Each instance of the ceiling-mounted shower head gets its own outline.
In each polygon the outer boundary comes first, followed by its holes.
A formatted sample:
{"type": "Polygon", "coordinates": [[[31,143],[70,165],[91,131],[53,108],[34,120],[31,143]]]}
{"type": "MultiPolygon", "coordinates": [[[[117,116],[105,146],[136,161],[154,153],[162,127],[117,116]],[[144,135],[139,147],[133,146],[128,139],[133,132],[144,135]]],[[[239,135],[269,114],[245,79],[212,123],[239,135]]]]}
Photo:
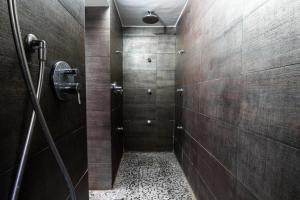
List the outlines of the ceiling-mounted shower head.
{"type": "Polygon", "coordinates": [[[143,18],[143,22],[147,24],[154,24],[158,22],[159,21],[159,17],[153,12],[155,11],[148,11],[147,13],[143,18]]]}

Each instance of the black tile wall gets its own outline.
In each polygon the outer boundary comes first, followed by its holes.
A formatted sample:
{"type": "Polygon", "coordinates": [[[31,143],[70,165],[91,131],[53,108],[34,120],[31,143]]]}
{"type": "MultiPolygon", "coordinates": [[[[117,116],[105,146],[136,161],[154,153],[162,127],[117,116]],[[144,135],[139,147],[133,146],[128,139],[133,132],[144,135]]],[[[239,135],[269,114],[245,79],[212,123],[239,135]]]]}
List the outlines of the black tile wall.
{"type": "MultiPolygon", "coordinates": [[[[122,53],[117,53],[117,51],[123,52],[123,42],[122,27],[117,10],[114,4],[114,1],[110,1],[110,17],[111,23],[110,29],[111,41],[110,48],[111,54],[111,61],[110,65],[111,69],[111,81],[112,83],[116,82],[118,85],[123,87],[123,57],[122,53]]],[[[112,136],[111,140],[112,162],[112,182],[114,182],[123,153],[123,131],[119,131],[116,129],[123,126],[123,118],[122,114],[123,108],[123,96],[120,94],[112,92],[111,95],[112,102],[111,103],[111,111],[112,113],[111,118],[112,136]]]]}
{"type": "Polygon", "coordinates": [[[103,189],[111,189],[123,152],[123,133],[117,130],[118,127],[122,127],[122,96],[110,91],[111,83],[115,82],[122,87],[123,83],[122,70],[122,54],[117,54],[116,51],[122,51],[123,48],[121,24],[113,1],[109,1],[110,7],[87,7],[85,20],[86,26],[86,52],[87,74],[87,115],[88,137],[89,182],[90,189],[96,190],[103,189]]]}
{"type": "Polygon", "coordinates": [[[125,136],[125,142],[124,146],[126,151],[171,151],[173,147],[174,111],[175,99],[174,91],[175,79],[175,46],[176,42],[175,29],[152,28],[127,28],[123,29],[124,47],[123,63],[124,69],[123,73],[124,83],[124,101],[123,112],[125,136]],[[152,121],[151,126],[147,125],[147,119],[152,121]],[[151,94],[146,93],[151,88],[151,94]]]}
{"type": "MultiPolygon", "coordinates": [[[[68,170],[75,185],[84,185],[82,177],[87,173],[86,128],[85,71],[84,40],[84,9],[84,0],[77,0],[75,5],[71,1],[57,0],[43,1],[31,0],[29,1],[17,1],[22,35],[33,33],[47,42],[47,62],[45,71],[44,84],[41,100],[41,106],[44,112],[47,122],[68,170]],[[80,69],[79,79],[82,85],[82,105],[78,105],[76,99],[66,102],[60,102],[55,96],[49,83],[52,64],[58,60],[63,60],[80,69]]],[[[1,1],[0,6],[0,41],[2,45],[0,49],[0,83],[2,87],[1,92],[3,96],[0,101],[0,125],[1,129],[0,140],[0,156],[1,160],[0,169],[0,199],[9,199],[22,146],[32,110],[19,66],[12,36],[8,13],[7,1],[1,1]]],[[[49,150],[40,127],[37,122],[33,136],[30,154],[21,189],[20,199],[66,199],[68,191],[52,154],[49,150]]],[[[34,56],[30,61],[30,67],[34,81],[37,82],[38,72],[37,60],[34,56]]],[[[78,194],[78,199],[88,199],[88,189],[79,189],[78,194]]]]}
{"type": "Polygon", "coordinates": [[[300,114],[299,93],[300,89],[299,40],[296,34],[299,30],[300,8],[300,1],[280,1],[276,0],[246,1],[239,0],[233,1],[220,0],[208,1],[190,0],[177,27],[177,37],[176,46],[177,50],[183,49],[185,53],[176,55],[176,71],[175,76],[176,88],[184,88],[183,93],[176,93],[175,100],[175,125],[183,125],[183,130],[175,130],[174,151],[198,199],[270,200],[291,199],[300,199],[300,166],[299,145],[300,131],[299,122],[300,114]]]}
{"type": "Polygon", "coordinates": [[[99,189],[108,189],[112,187],[111,154],[111,104],[110,85],[111,81],[110,54],[110,9],[107,7],[87,7],[85,19],[86,27],[86,73],[87,81],[87,124],[88,146],[89,183],[89,188],[94,190],[99,189]]]}

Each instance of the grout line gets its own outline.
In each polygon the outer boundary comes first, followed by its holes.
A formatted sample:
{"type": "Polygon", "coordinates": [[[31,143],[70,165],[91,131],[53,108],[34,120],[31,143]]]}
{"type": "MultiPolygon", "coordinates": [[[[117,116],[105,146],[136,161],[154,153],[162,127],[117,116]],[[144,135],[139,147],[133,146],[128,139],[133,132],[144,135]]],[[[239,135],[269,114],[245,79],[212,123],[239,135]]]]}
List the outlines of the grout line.
{"type": "MultiPolygon", "coordinates": [[[[199,173],[197,169],[196,168],[196,172],[197,174],[200,178],[202,182],[205,186],[208,191],[209,191],[212,196],[213,196],[214,200],[217,200],[217,198],[213,192],[212,193],[211,189],[203,178],[199,173]]],[[[188,164],[193,165],[194,165],[192,161],[188,156],[182,148],[183,157],[184,155],[188,160],[190,163],[188,164]]]]}
{"type": "Polygon", "coordinates": [[[118,14],[121,24],[122,27],[124,27],[124,23],[122,18],[120,14],[118,4],[117,5],[116,0],[113,0],[113,4],[114,4],[118,14]]]}
{"type": "MultiPolygon", "coordinates": [[[[193,199],[193,200],[197,200],[195,193],[188,179],[188,178],[184,172],[183,167],[183,165],[182,167],[175,153],[174,151],[173,155],[174,154],[176,160],[178,165],[179,165],[180,170],[184,177],[186,182],[187,182],[189,186],[188,188],[190,191],[192,195],[193,199]]],[[[181,152],[184,153],[184,151],[181,152]]],[[[190,160],[189,157],[188,159],[190,160]]]]}
{"type": "Polygon", "coordinates": [[[296,63],[292,63],[285,65],[274,66],[267,69],[258,70],[246,71],[247,72],[243,73],[243,76],[251,75],[257,73],[261,73],[269,71],[277,70],[287,68],[292,67],[296,65],[300,65],[300,63],[298,62],[294,62],[296,63]]]}
{"type": "MultiPolygon", "coordinates": [[[[53,138],[55,141],[55,145],[56,143],[57,148],[59,148],[59,146],[63,140],[64,140],[70,136],[74,134],[80,134],[79,130],[85,128],[82,126],[78,128],[77,128],[70,132],[64,135],[63,137],[53,138]]],[[[47,143],[46,146],[42,148],[38,151],[29,156],[27,163],[32,160],[36,157],[37,157],[42,153],[48,150],[49,149],[49,145],[47,143]]],[[[10,172],[15,169],[15,168],[19,166],[19,162],[16,163],[18,164],[14,164],[10,167],[2,172],[0,172],[0,176],[2,176],[10,172]]],[[[52,152],[51,153],[52,155],[52,152]]]]}
{"type": "Polygon", "coordinates": [[[88,167],[83,174],[79,179],[75,186],[77,188],[83,179],[86,174],[87,176],[88,171],[88,167]]]}
{"type": "Polygon", "coordinates": [[[210,157],[214,160],[221,166],[232,176],[236,178],[232,172],[224,165],[210,152],[199,142],[194,138],[192,136],[188,131],[184,129],[183,131],[192,139],[208,154],[209,154],[210,157]]]}
{"type": "MultiPolygon", "coordinates": [[[[249,132],[253,134],[251,135],[261,136],[259,137],[265,138],[274,142],[276,142],[287,147],[293,148],[297,150],[300,150],[300,148],[297,147],[279,140],[275,138],[270,137],[261,133],[255,131],[251,129],[246,129],[240,126],[239,124],[235,125],[233,124],[218,118],[214,117],[215,116],[210,116],[206,115],[203,113],[196,112],[193,110],[189,108],[177,106],[178,108],[185,109],[194,113],[197,114],[201,115],[207,118],[221,122],[233,128],[236,128],[245,132],[249,132]]],[[[285,128],[287,127],[283,127],[281,128],[285,128]]]]}
{"type": "MultiPolygon", "coordinates": [[[[80,185],[85,176],[88,175],[88,169],[86,169],[82,176],[79,178],[78,182],[74,185],[75,189],[75,194],[77,190],[79,185],[80,185]]],[[[69,200],[70,195],[68,195],[66,199],[67,200],[69,200]]]]}
{"type": "Polygon", "coordinates": [[[175,27],[177,27],[179,22],[182,17],[182,16],[184,13],[189,2],[189,0],[186,0],[186,2],[177,20],[174,26],[175,27]]]}
{"type": "Polygon", "coordinates": [[[262,2],[256,7],[248,13],[246,14],[248,15],[244,15],[245,14],[245,10],[243,10],[243,15],[244,18],[248,18],[250,16],[259,9],[263,6],[269,1],[271,0],[263,0],[263,2],[262,2]]]}
{"type": "MultiPolygon", "coordinates": [[[[85,27],[85,22],[84,24],[85,19],[83,22],[83,24],[81,23],[79,19],[75,18],[77,17],[72,14],[72,11],[69,10],[62,2],[62,0],[58,0],[59,4],[70,14],[68,15],[71,15],[74,20],[83,28],[85,27]]],[[[85,6],[84,9],[85,11],[85,6]]]]}
{"type": "MultiPolygon", "coordinates": [[[[251,191],[248,187],[249,186],[247,186],[239,180],[238,175],[238,167],[236,167],[236,177],[235,177],[237,182],[238,182],[246,188],[247,191],[248,189],[248,192],[252,194],[256,199],[260,199],[256,196],[256,193],[251,191]]],[[[237,139],[236,142],[237,147],[236,154],[236,163],[238,164],[237,152],[239,152],[239,148],[240,144],[239,146],[238,143],[240,140],[240,133],[241,135],[240,130],[238,127],[237,139]]]]}
{"type": "Polygon", "coordinates": [[[266,135],[264,135],[255,131],[249,129],[245,129],[240,127],[237,128],[242,131],[246,134],[256,136],[262,138],[271,142],[279,143],[279,144],[292,149],[299,151],[300,149],[299,147],[293,146],[290,144],[284,143],[284,142],[279,140],[275,138],[272,138],[266,135]]]}
{"type": "MultiPolygon", "coordinates": [[[[235,178],[235,180],[241,184],[244,187],[257,199],[259,199],[248,187],[248,186],[243,183],[237,176],[238,167],[237,169],[236,167],[236,176],[228,169],[211,153],[200,143],[194,138],[192,136],[190,132],[184,129],[184,133],[196,142],[208,155],[225,169],[231,176],[235,178]]],[[[246,131],[248,132],[244,134],[252,135],[256,135],[256,136],[264,138],[264,139],[274,141],[272,138],[269,138],[265,136],[256,134],[257,133],[250,131],[246,131]]],[[[296,150],[300,150],[299,149],[285,144],[275,140],[275,142],[279,142],[279,143],[287,146],[291,148],[295,148],[296,150]]],[[[237,127],[238,129],[237,138],[238,136],[239,138],[240,130],[244,130],[237,127]]],[[[236,165],[238,162],[236,159],[236,165]]],[[[238,143],[238,138],[236,142],[238,143]]],[[[237,145],[237,149],[238,147],[240,145],[237,145]]],[[[183,152],[183,148],[181,148],[183,152]]],[[[237,155],[236,158],[237,159],[237,155]]]]}

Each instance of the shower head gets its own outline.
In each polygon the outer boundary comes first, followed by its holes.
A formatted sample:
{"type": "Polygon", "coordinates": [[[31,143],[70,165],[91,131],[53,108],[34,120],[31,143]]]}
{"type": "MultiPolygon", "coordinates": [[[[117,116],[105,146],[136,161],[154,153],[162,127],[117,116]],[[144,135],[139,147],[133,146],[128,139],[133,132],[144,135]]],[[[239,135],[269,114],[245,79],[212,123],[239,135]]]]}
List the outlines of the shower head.
{"type": "Polygon", "coordinates": [[[148,11],[147,13],[143,18],[143,22],[147,24],[154,24],[158,22],[159,21],[159,17],[153,12],[155,11],[148,11]]]}

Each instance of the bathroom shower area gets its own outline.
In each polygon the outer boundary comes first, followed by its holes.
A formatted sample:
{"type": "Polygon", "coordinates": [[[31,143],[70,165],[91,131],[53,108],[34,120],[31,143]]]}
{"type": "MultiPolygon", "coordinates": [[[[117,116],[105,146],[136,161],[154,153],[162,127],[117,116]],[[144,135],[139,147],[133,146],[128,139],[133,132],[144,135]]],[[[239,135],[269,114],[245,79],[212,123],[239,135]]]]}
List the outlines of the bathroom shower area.
{"type": "Polygon", "coordinates": [[[300,0],[80,0],[1,0],[0,5],[0,192],[0,200],[300,200],[300,0]]]}
{"type": "Polygon", "coordinates": [[[106,7],[87,7],[85,20],[86,26],[86,66],[87,88],[87,128],[90,199],[117,199],[142,198],[143,194],[150,193],[145,199],[157,198],[182,199],[192,199],[193,195],[173,152],[175,117],[175,82],[176,52],[176,27],[124,27],[119,16],[118,4],[111,3],[106,7]]]}
{"type": "Polygon", "coordinates": [[[213,1],[144,1],[116,0],[107,7],[86,7],[86,60],[87,82],[91,81],[91,87],[87,87],[88,142],[90,199],[180,199],[268,200],[299,199],[300,158],[299,149],[299,94],[300,88],[299,65],[299,33],[300,2],[293,0],[281,1],[273,0],[248,2],[240,0],[230,1],[217,0],[213,1]]]}

